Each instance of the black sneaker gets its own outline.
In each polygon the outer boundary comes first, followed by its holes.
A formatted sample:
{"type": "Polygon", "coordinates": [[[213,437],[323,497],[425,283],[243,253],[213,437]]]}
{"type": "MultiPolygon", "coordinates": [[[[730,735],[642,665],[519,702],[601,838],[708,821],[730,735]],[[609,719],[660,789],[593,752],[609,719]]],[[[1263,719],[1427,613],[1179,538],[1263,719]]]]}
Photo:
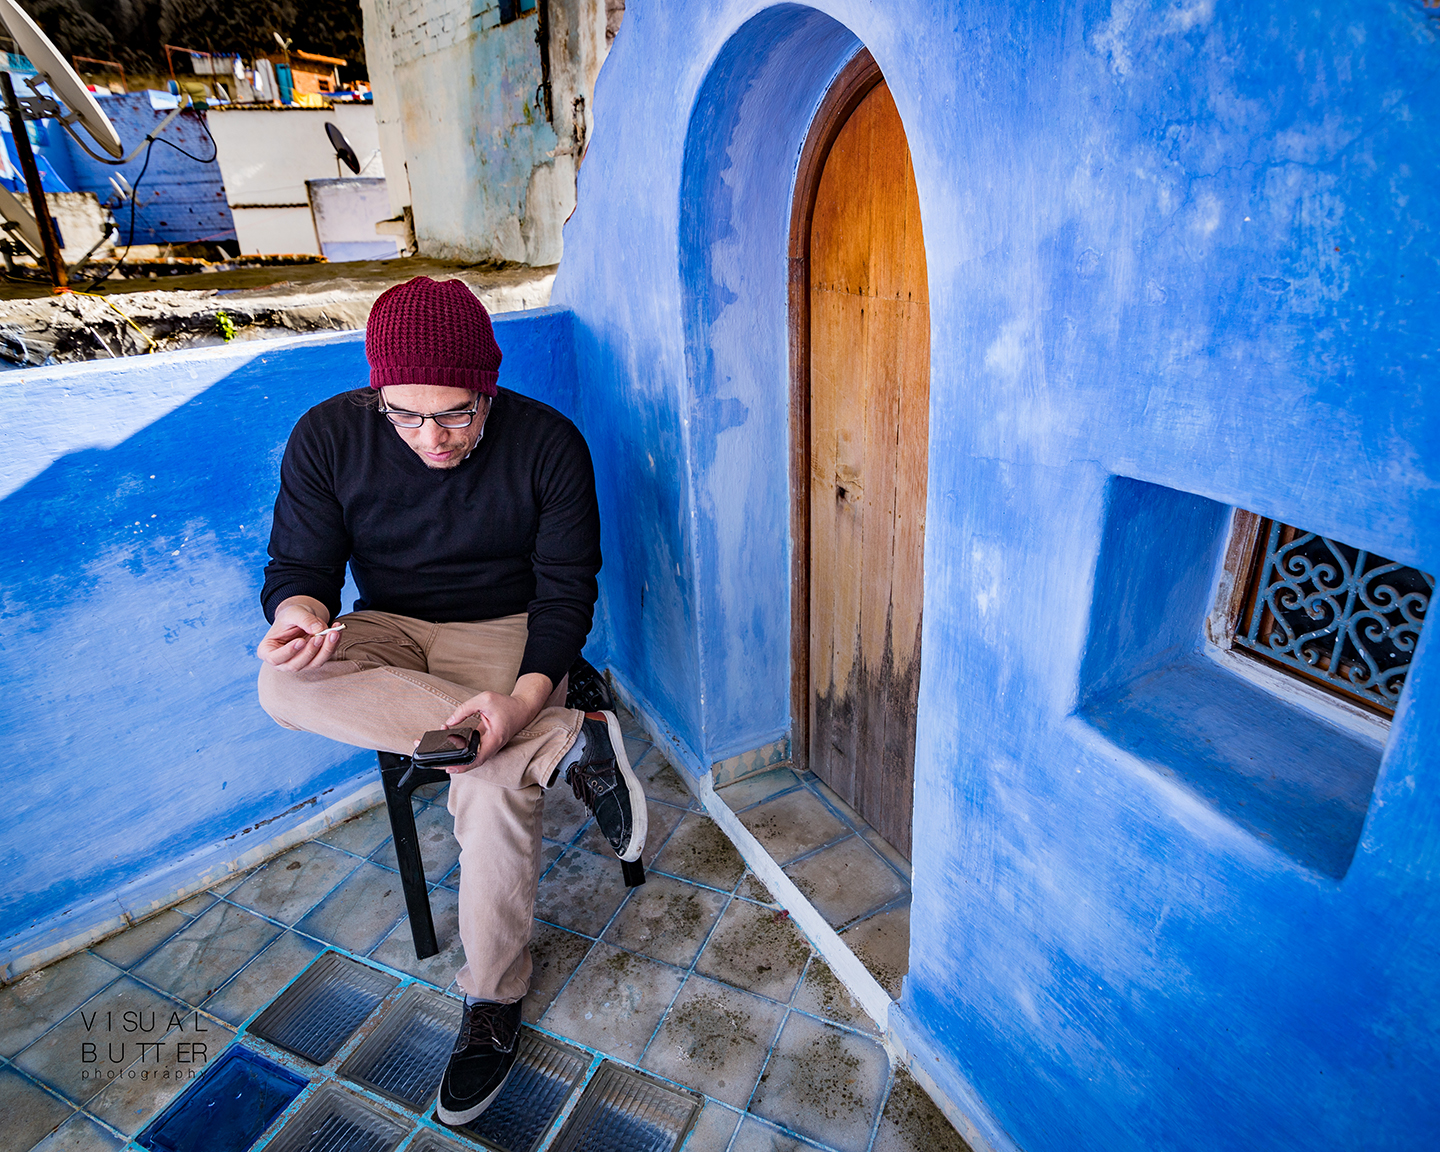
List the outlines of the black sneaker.
{"type": "Polygon", "coordinates": [[[599,830],[622,861],[633,862],[641,856],[648,829],[648,815],[643,788],[630,767],[618,721],[613,712],[586,713],[582,727],[586,745],[580,759],[566,771],[566,782],[570,784],[576,796],[594,816],[599,830]]]}
{"type": "Polygon", "coordinates": [[[470,1123],[492,1103],[502,1089],[515,1062],[522,1010],[520,1002],[509,1004],[467,1001],[453,1052],[440,1085],[436,1108],[436,1119],[449,1126],[459,1127],[470,1123]]]}

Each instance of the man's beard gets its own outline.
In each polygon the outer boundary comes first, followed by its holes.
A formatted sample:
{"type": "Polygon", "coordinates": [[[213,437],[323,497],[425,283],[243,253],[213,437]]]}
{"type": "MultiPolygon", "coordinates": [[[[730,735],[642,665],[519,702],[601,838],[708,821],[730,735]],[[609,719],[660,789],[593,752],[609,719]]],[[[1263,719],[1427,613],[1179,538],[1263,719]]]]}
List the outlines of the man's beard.
{"type": "Polygon", "coordinates": [[[452,455],[442,462],[437,462],[429,458],[423,449],[412,446],[412,449],[427,467],[432,470],[451,470],[463,463],[473,451],[476,445],[472,444],[464,449],[459,446],[454,450],[452,455]]]}
{"type": "Polygon", "coordinates": [[[426,467],[432,470],[450,470],[456,467],[465,460],[469,454],[454,456],[442,462],[437,462],[416,451],[426,467]]]}

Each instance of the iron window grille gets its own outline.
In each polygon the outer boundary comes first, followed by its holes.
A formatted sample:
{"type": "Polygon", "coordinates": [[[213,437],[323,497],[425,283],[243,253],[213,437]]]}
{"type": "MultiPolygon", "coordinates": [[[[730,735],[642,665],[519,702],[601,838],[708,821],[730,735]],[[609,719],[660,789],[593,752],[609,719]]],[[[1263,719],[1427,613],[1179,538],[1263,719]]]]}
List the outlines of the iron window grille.
{"type": "Polygon", "coordinates": [[[1433,575],[1307,530],[1237,509],[1227,569],[1232,591],[1229,641],[1234,647],[1385,717],[1394,715],[1436,583],[1433,575]]]}

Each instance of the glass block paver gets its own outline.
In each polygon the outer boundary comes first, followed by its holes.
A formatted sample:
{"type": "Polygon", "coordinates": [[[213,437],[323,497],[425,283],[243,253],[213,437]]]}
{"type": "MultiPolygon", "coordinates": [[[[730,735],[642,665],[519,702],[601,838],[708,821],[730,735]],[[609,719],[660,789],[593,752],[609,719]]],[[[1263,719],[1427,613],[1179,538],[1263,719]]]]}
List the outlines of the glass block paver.
{"type": "MultiPolygon", "coordinates": [[[[166,1117],[193,1118],[210,1070],[241,1067],[231,1078],[274,1106],[258,1070],[278,1067],[306,1086],[256,1137],[236,1132],[236,1146],[276,1152],[333,1147],[435,1152],[483,1148],[511,1152],[639,1146],[705,1152],[784,1147],[832,1152],[901,1152],[966,1147],[912,1080],[891,1073],[870,1022],[629,714],[621,716],[632,761],[645,780],[651,806],[650,884],[626,891],[616,862],[601,851],[587,816],[563,788],[547,796],[540,900],[531,945],[535,965],[516,1072],[487,1117],[456,1133],[434,1120],[434,1090],[461,1006],[453,908],[458,881],[442,786],[416,792],[417,824],[428,831],[426,862],[442,956],[420,963],[413,957],[383,805],[0,991],[0,1109],[17,1118],[7,1130],[7,1147],[164,1148],[166,1117]],[[82,1062],[80,1043],[124,1011],[135,1011],[151,1030],[130,1042],[102,1081],[82,1062]],[[803,1070],[812,1057],[845,1083],[843,1113],[816,1107],[803,1070]],[[163,1068],[161,1083],[141,1078],[163,1068]]],[[[786,870],[823,894],[858,876],[862,893],[831,908],[844,940],[894,996],[904,969],[908,938],[908,867],[812,776],[782,767],[732,785],[720,794],[774,842],[786,870]],[[779,819],[789,811],[813,822],[810,839],[779,819]]]]}

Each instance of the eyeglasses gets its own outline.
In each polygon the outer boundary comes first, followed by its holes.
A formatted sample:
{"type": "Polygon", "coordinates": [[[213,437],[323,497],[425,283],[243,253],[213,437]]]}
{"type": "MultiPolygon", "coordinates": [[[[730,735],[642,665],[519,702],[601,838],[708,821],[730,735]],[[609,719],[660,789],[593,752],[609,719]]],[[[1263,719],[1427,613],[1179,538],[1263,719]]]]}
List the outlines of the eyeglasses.
{"type": "Polygon", "coordinates": [[[432,413],[417,413],[383,406],[383,400],[379,411],[394,425],[401,428],[412,429],[421,428],[427,419],[432,420],[441,428],[458,429],[469,427],[477,414],[480,402],[477,394],[476,404],[469,409],[432,413]]]}

